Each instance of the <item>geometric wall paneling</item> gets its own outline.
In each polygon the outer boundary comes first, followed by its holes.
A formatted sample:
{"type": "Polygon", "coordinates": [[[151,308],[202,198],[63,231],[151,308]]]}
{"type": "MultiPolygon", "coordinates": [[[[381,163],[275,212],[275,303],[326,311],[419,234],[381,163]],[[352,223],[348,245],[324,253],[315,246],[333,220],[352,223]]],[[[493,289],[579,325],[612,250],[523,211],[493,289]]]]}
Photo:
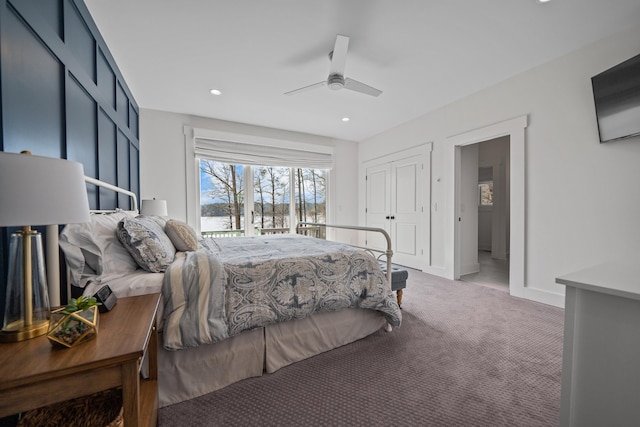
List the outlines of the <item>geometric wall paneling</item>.
{"type": "Polygon", "coordinates": [[[139,137],[138,122],[138,113],[136,109],[130,108],[129,111],[129,127],[131,131],[135,137],[135,139],[137,142],[139,137]]]}
{"type": "Polygon", "coordinates": [[[112,108],[116,108],[116,77],[103,53],[101,49],[99,51],[97,65],[97,84],[100,91],[112,108]]]}
{"type": "Polygon", "coordinates": [[[46,21],[53,31],[62,40],[64,39],[63,12],[63,0],[47,0],[37,2],[37,7],[44,21],[46,21]]]}
{"type": "MultiPolygon", "coordinates": [[[[62,63],[64,68],[73,75],[76,82],[83,87],[134,145],[138,148],[138,107],[102,37],[82,0],[48,0],[40,2],[17,0],[0,0],[0,15],[2,36],[0,40],[5,46],[7,42],[8,15],[15,14],[14,18],[25,22],[24,27],[30,29],[50,52],[62,63]],[[64,40],[60,35],[60,28],[64,28],[67,33],[64,40]],[[70,22],[60,22],[56,25],[56,13],[59,20],[64,18],[70,22]],[[134,117],[134,127],[130,128],[130,116],[134,117]],[[76,56],[78,52],[85,52],[88,57],[76,56]],[[93,66],[88,65],[93,59],[93,66]],[[41,8],[41,3],[47,4],[41,8]],[[113,90],[115,85],[116,95],[113,90]]],[[[66,157],[64,147],[59,154],[50,154],[58,157],[66,157]]],[[[59,90],[64,94],[64,81],[61,77],[59,90]]],[[[57,99],[53,96],[47,100],[57,99]]]]}
{"type": "MultiPolygon", "coordinates": [[[[98,118],[98,179],[116,186],[117,182],[117,145],[116,134],[117,130],[115,125],[102,109],[99,109],[98,118]]],[[[115,209],[117,206],[117,194],[111,190],[105,189],[100,189],[99,198],[99,204],[101,209],[115,209]]]]}
{"type": "Polygon", "coordinates": [[[9,10],[3,16],[1,41],[2,45],[2,65],[1,72],[2,80],[3,116],[3,151],[14,152],[29,150],[34,154],[52,157],[61,157],[64,148],[63,111],[63,85],[64,67],[18,15],[9,10]]]}
{"type": "Polygon", "coordinates": [[[88,76],[95,82],[96,76],[96,55],[95,42],[94,38],[78,10],[74,7],[65,7],[64,15],[65,21],[65,31],[64,40],[71,52],[73,56],[78,62],[88,76]]]}
{"type": "Polygon", "coordinates": [[[118,82],[116,90],[116,106],[117,114],[120,119],[122,123],[126,124],[127,129],[129,126],[129,102],[124,90],[118,82]]]}
{"type": "MultiPolygon", "coordinates": [[[[129,166],[130,170],[129,174],[130,180],[130,191],[134,192],[135,194],[139,195],[139,150],[134,144],[130,142],[129,147],[129,166]]],[[[139,196],[137,200],[140,200],[139,196]]]]}
{"type": "MultiPolygon", "coordinates": [[[[127,137],[122,132],[118,130],[117,135],[117,144],[116,148],[117,156],[119,160],[117,164],[117,186],[124,188],[130,188],[130,170],[129,166],[130,162],[129,157],[129,151],[130,143],[127,137]]],[[[125,210],[132,209],[130,197],[124,194],[118,193],[118,207],[125,210]]]]}
{"type": "MultiPolygon", "coordinates": [[[[83,163],[85,175],[98,178],[98,164],[97,137],[98,133],[97,122],[97,103],[73,77],[67,78],[66,103],[67,159],[83,163]]],[[[99,206],[96,192],[93,188],[89,196],[90,207],[97,210],[99,206]]]]}

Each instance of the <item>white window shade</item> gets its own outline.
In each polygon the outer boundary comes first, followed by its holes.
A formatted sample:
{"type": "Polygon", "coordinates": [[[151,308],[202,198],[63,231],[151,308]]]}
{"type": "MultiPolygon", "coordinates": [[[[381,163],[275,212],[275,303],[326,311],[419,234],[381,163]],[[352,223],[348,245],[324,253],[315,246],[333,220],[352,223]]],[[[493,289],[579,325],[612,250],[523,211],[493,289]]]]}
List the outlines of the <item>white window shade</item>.
{"type": "Polygon", "coordinates": [[[296,143],[289,141],[269,140],[241,142],[206,138],[196,136],[194,151],[196,157],[231,164],[255,165],[264,166],[327,169],[333,168],[333,147],[310,144],[296,143]],[[288,145],[293,148],[286,147],[288,145]]]}

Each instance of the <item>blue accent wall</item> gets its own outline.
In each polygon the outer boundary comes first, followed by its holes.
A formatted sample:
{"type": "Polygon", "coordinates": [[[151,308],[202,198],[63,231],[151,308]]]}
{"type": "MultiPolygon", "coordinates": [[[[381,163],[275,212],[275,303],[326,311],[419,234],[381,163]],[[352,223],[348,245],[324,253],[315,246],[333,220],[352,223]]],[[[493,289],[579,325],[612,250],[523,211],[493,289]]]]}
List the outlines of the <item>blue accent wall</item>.
{"type": "MultiPolygon", "coordinates": [[[[35,155],[69,159],[83,163],[86,175],[129,189],[139,195],[139,132],[138,125],[139,109],[116,64],[82,0],[0,0],[0,150],[10,152],[29,150],[35,155]]],[[[118,196],[111,192],[99,191],[92,185],[88,185],[90,205],[94,209],[130,208],[128,198],[118,196]]],[[[13,229],[0,229],[0,315],[4,314],[9,236],[13,229]]]]}

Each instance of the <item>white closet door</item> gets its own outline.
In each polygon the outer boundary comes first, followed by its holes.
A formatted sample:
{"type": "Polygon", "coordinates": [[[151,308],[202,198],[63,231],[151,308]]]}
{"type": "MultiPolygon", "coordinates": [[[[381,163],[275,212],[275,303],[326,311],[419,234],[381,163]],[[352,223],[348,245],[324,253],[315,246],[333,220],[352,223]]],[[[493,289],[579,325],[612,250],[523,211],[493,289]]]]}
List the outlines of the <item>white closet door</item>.
{"type": "MultiPolygon", "coordinates": [[[[422,176],[424,160],[420,155],[381,164],[367,168],[366,173],[367,202],[366,221],[367,227],[375,227],[384,229],[391,236],[394,263],[414,268],[421,269],[423,264],[422,241],[422,176]]],[[[367,233],[367,246],[381,250],[386,250],[386,240],[378,233],[367,233]]]]}
{"type": "MultiPolygon", "coordinates": [[[[390,163],[380,165],[371,167],[366,170],[366,226],[384,229],[387,233],[391,234],[390,223],[391,197],[391,190],[390,163]]],[[[365,246],[380,250],[386,250],[387,246],[386,241],[380,233],[367,233],[365,246]]]]}
{"type": "Polygon", "coordinates": [[[422,164],[419,158],[414,157],[392,162],[391,167],[392,194],[391,203],[391,224],[393,248],[394,254],[393,259],[395,263],[419,269],[421,268],[421,247],[422,225],[421,216],[422,202],[420,197],[422,164]]]}

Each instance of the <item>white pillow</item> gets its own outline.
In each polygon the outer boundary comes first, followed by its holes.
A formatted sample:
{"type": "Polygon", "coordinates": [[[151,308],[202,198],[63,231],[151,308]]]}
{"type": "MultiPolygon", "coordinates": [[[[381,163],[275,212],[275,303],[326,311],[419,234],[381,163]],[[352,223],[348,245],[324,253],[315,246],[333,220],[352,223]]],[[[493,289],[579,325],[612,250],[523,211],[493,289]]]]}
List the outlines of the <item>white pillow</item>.
{"type": "Polygon", "coordinates": [[[121,219],[133,217],[133,213],[121,211],[107,214],[91,214],[91,222],[82,224],[70,224],[64,227],[60,235],[60,246],[65,254],[65,258],[70,269],[72,281],[76,286],[85,286],[87,279],[94,279],[98,276],[115,273],[125,273],[134,271],[138,268],[136,263],[118,239],[116,235],[117,224],[121,219]]]}

